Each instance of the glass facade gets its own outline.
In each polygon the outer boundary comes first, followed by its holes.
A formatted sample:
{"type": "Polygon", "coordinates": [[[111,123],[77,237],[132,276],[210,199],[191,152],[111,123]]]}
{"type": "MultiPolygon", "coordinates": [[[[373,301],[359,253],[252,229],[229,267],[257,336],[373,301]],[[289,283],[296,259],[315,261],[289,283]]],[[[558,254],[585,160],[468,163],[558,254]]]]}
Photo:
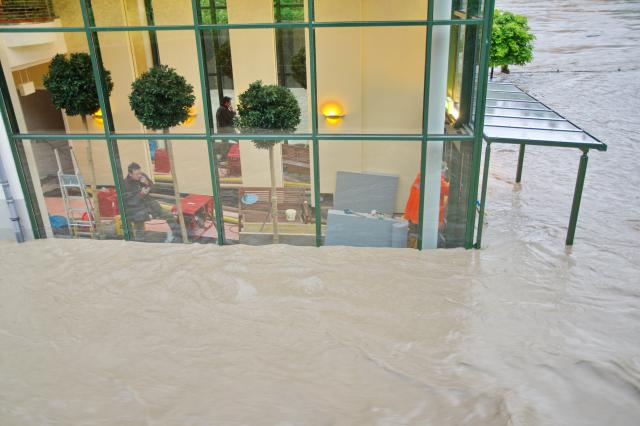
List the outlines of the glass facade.
{"type": "Polygon", "coordinates": [[[474,224],[482,125],[486,86],[486,37],[493,0],[43,0],[19,11],[5,8],[0,14],[0,44],[2,111],[30,209],[36,237],[123,239],[135,241],[245,244],[342,245],[415,248],[470,247],[474,224]]]}

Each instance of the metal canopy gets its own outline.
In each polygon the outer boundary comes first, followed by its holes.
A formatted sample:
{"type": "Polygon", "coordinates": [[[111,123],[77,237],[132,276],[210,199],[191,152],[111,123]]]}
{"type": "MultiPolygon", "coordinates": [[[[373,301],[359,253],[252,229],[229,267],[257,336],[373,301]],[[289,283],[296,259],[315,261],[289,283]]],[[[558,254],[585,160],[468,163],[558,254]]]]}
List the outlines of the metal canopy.
{"type": "Polygon", "coordinates": [[[486,144],[477,234],[475,247],[480,249],[482,237],[491,149],[492,143],[504,143],[520,145],[516,178],[518,184],[521,180],[526,145],[537,145],[554,147],[577,148],[582,151],[579,166],[566,240],[567,247],[573,245],[575,232],[588,161],[588,150],[593,149],[606,152],[607,145],[583,130],[513,84],[488,82],[483,134],[486,144]]]}
{"type": "Polygon", "coordinates": [[[485,113],[484,138],[488,143],[497,142],[504,143],[570,147],[585,149],[595,149],[601,151],[606,151],[607,145],[583,130],[513,84],[509,83],[498,83],[488,82],[487,105],[485,113]]]}

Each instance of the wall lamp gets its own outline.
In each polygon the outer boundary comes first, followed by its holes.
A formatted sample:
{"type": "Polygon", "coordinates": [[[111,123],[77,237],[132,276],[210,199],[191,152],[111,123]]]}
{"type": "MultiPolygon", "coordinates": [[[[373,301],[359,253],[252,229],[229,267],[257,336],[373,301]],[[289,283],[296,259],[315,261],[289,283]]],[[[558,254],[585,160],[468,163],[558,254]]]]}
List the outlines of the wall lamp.
{"type": "Polygon", "coordinates": [[[97,108],[99,109],[94,113],[91,116],[93,120],[98,126],[98,127],[102,127],[103,125],[103,116],[101,108],[97,108]]]}
{"type": "Polygon", "coordinates": [[[334,102],[328,102],[321,107],[321,112],[328,124],[336,124],[340,122],[345,116],[342,107],[338,103],[334,102]]]}

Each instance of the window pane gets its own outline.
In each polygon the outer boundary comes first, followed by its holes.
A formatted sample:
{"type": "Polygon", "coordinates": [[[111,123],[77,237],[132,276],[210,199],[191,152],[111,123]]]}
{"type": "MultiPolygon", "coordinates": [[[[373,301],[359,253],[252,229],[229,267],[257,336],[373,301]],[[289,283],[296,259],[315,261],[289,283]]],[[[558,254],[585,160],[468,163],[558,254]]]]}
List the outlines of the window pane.
{"type": "MultiPolygon", "coordinates": [[[[166,65],[184,78],[191,87],[195,99],[186,119],[182,123],[168,129],[169,133],[204,133],[205,118],[202,109],[201,89],[194,31],[158,31],[154,32],[138,31],[126,32],[99,32],[99,40],[104,66],[111,71],[114,87],[110,97],[110,103],[116,132],[131,133],[154,132],[142,125],[132,110],[129,97],[132,90],[132,84],[137,78],[157,64],[166,65]]],[[[161,116],[174,115],[172,111],[164,111],[161,116]]],[[[175,100],[173,94],[168,100],[175,100]]]]}
{"type": "Polygon", "coordinates": [[[320,141],[319,151],[320,157],[320,195],[323,223],[324,244],[379,247],[417,247],[417,237],[420,199],[419,184],[421,142],[383,141],[366,141],[320,141]]]}
{"type": "Polygon", "coordinates": [[[118,205],[106,141],[100,140],[84,141],[80,140],[66,141],[25,141],[17,142],[22,146],[32,189],[32,195],[42,215],[42,222],[47,236],[73,238],[119,239],[123,238],[118,205]]]}
{"type": "Polygon", "coordinates": [[[32,0],[26,1],[6,0],[2,2],[2,9],[0,13],[0,25],[12,25],[19,24],[22,26],[45,26],[58,27],[83,26],[79,0],[32,0]]]}
{"type": "MultiPolygon", "coordinates": [[[[229,23],[233,24],[242,23],[260,23],[283,22],[304,22],[306,19],[306,2],[302,0],[227,0],[225,1],[217,0],[215,9],[219,11],[223,10],[223,13],[218,12],[218,16],[226,16],[229,23]]],[[[208,4],[214,2],[214,0],[201,0],[203,21],[205,24],[213,14],[207,10],[214,9],[208,4]]]]}
{"type": "Polygon", "coordinates": [[[366,21],[411,20],[425,20],[427,17],[427,0],[317,0],[314,2],[315,8],[315,17],[317,21],[366,21]]]}
{"type": "Polygon", "coordinates": [[[3,51],[3,67],[21,133],[102,133],[101,123],[92,115],[99,112],[98,96],[87,46],[85,33],[4,33],[0,35],[0,47],[3,51]]]}
{"type": "Polygon", "coordinates": [[[311,150],[309,142],[293,141],[280,142],[273,146],[273,163],[268,149],[258,148],[253,141],[231,141],[229,142],[216,142],[215,150],[218,161],[221,190],[220,191],[224,217],[226,239],[228,243],[239,243],[256,245],[269,244],[276,242],[295,245],[315,245],[315,218],[312,206],[311,183],[311,150]],[[275,206],[272,202],[272,177],[273,175],[276,197],[275,206]]]}
{"type": "Polygon", "coordinates": [[[278,31],[271,29],[232,29],[227,31],[205,31],[205,52],[210,84],[213,111],[214,133],[271,134],[306,133],[310,132],[309,105],[306,46],[307,42],[306,29],[278,31]],[[224,96],[228,96],[231,103],[225,104],[224,96]],[[220,85],[224,88],[222,94],[217,90],[220,85]]]}
{"type": "Polygon", "coordinates": [[[94,14],[94,18],[97,26],[122,26],[153,25],[178,25],[193,24],[193,18],[191,0],[152,0],[149,2],[145,1],[123,0],[92,0],[91,2],[94,14]],[[147,20],[149,16],[152,21],[147,20]]]}
{"type": "Polygon", "coordinates": [[[429,91],[429,114],[428,133],[433,135],[446,134],[468,135],[472,134],[473,126],[477,73],[477,66],[479,39],[479,27],[471,25],[440,25],[434,27],[431,51],[431,67],[429,91]]]}
{"type": "Polygon", "coordinates": [[[121,168],[124,179],[122,189],[131,240],[154,242],[191,242],[210,243],[217,240],[213,194],[206,141],[196,140],[156,140],[146,141],[122,140],[117,143],[121,168]]]}
{"type": "Polygon", "coordinates": [[[389,133],[422,134],[422,120],[426,31],[425,27],[367,27],[363,28],[320,28],[316,29],[319,131],[325,133],[389,133]]]}

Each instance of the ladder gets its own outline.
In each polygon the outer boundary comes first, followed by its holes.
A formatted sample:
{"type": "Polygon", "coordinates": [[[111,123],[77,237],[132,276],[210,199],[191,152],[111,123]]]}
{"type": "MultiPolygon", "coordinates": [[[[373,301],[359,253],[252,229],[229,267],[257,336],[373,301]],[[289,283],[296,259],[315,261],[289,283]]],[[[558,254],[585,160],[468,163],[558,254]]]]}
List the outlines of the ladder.
{"type": "Polygon", "coordinates": [[[56,159],[58,167],[57,173],[65,211],[69,233],[72,238],[85,237],[89,237],[94,238],[96,234],[96,226],[94,212],[92,202],[86,191],[86,188],[81,174],[77,164],[73,149],[70,146],[69,150],[74,170],[74,174],[66,174],[63,169],[58,149],[54,149],[56,159]],[[81,199],[82,202],[73,202],[81,199]]]}

